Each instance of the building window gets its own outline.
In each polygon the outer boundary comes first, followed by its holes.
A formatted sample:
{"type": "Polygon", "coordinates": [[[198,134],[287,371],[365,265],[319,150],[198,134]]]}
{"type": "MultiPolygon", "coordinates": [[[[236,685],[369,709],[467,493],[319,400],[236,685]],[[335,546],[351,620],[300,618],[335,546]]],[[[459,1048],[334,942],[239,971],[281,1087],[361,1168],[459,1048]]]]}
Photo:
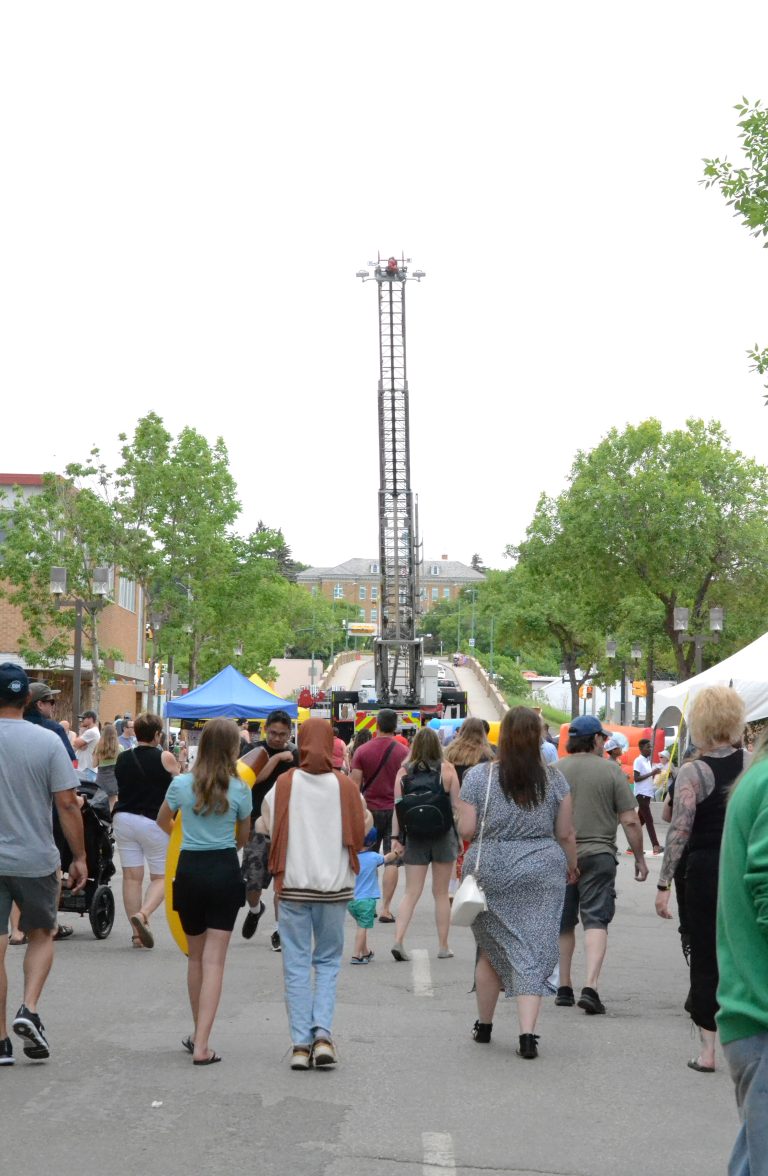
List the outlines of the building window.
{"type": "Polygon", "coordinates": [[[422,587],[419,594],[421,599],[426,599],[426,588],[422,587]]]}
{"type": "Polygon", "coordinates": [[[379,566],[378,562],[374,562],[369,565],[369,574],[375,575],[379,575],[379,566]]]}
{"type": "Polygon", "coordinates": [[[371,623],[377,623],[377,608],[371,608],[370,613],[370,619],[371,623]]]}
{"type": "Polygon", "coordinates": [[[360,608],[359,611],[359,619],[364,622],[366,619],[366,613],[364,608],[360,608]]]}
{"type": "Polygon", "coordinates": [[[136,584],[134,580],[126,578],[121,575],[119,581],[119,598],[118,602],[120,606],[128,611],[136,612],[136,584]]]}
{"type": "Polygon", "coordinates": [[[359,601],[366,601],[366,585],[359,585],[359,601]]]}
{"type": "Polygon", "coordinates": [[[429,571],[430,576],[440,576],[440,569],[439,565],[435,564],[430,566],[429,571]]]}
{"type": "Polygon", "coordinates": [[[318,595],[318,585],[314,583],[311,587],[311,595],[316,596],[318,595]]]}
{"type": "Polygon", "coordinates": [[[378,597],[378,585],[372,585],[370,591],[370,597],[371,601],[376,601],[378,597]]]}
{"type": "Polygon", "coordinates": [[[448,587],[447,587],[443,589],[443,597],[446,599],[450,599],[451,591],[452,590],[448,587]]]}
{"type": "Polygon", "coordinates": [[[438,587],[433,587],[431,590],[431,598],[433,601],[437,601],[439,593],[438,587]]]}
{"type": "Polygon", "coordinates": [[[339,583],[334,585],[333,594],[333,599],[344,599],[344,585],[339,583]]]}

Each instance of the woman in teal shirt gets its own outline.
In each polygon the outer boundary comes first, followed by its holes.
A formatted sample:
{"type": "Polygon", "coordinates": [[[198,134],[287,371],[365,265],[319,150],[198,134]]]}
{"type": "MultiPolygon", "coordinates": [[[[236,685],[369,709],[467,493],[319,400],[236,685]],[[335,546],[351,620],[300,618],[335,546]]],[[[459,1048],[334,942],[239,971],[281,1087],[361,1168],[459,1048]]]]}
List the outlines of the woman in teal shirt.
{"type": "Polygon", "coordinates": [[[182,843],[173,889],[173,909],[177,912],[188,941],[188,989],[195,1031],[181,1043],[193,1056],[194,1065],[209,1065],[222,1060],[207,1044],[221,995],[226,953],[238,912],[246,899],[236,851],[244,847],[250,834],[251,800],[250,789],[235,776],[241,736],[232,719],[214,719],[207,722],[202,732],[198,752],[192,771],[178,776],[169,787],[157,818],[158,826],[170,834],[176,812],[182,813],[182,843]]]}

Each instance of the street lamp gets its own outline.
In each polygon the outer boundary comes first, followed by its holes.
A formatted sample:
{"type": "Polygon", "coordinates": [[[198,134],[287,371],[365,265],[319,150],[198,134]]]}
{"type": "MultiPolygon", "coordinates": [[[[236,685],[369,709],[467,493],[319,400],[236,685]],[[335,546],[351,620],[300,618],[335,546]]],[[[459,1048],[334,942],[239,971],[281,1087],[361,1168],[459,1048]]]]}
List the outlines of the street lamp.
{"type": "Polygon", "coordinates": [[[65,567],[51,567],[49,586],[51,594],[55,597],[56,608],[73,607],[75,614],[75,623],[73,657],[73,729],[78,730],[81,704],[82,652],[82,638],[83,614],[86,609],[94,613],[104,606],[109,590],[110,568],[105,566],[93,568],[92,575],[93,599],[87,600],[77,597],[67,597],[67,572],[65,567]]]}
{"type": "Polygon", "coordinates": [[[635,686],[634,681],[637,679],[638,667],[639,662],[642,656],[642,649],[640,645],[636,643],[631,646],[631,655],[635,665],[635,675],[633,680],[634,708],[634,721],[635,725],[639,725],[639,695],[635,686]]]}
{"type": "Polygon", "coordinates": [[[724,628],[724,611],[722,607],[713,607],[709,609],[709,633],[701,633],[693,634],[689,633],[690,609],[676,606],[673,613],[673,626],[677,636],[678,644],[694,643],[694,668],[697,675],[702,672],[702,650],[704,645],[711,642],[717,643],[724,628]]]}

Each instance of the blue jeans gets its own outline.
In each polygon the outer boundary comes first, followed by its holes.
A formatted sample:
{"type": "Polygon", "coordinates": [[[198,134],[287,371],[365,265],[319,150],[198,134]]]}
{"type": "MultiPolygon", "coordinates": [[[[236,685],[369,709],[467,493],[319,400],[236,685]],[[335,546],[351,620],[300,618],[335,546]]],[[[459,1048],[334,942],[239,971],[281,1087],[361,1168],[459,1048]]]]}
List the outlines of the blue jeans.
{"type": "Polygon", "coordinates": [[[736,1089],[736,1100],[742,1124],[729,1160],[728,1176],[768,1176],[768,1033],[763,1033],[724,1044],[723,1048],[736,1089]]]}
{"type": "Polygon", "coordinates": [[[279,920],[286,1003],[292,1042],[296,1045],[309,1045],[318,1037],[330,1037],[335,1006],[337,980],[343,952],[346,902],[306,902],[282,901],[279,910],[279,920]],[[314,968],[314,986],[311,978],[314,968]]]}

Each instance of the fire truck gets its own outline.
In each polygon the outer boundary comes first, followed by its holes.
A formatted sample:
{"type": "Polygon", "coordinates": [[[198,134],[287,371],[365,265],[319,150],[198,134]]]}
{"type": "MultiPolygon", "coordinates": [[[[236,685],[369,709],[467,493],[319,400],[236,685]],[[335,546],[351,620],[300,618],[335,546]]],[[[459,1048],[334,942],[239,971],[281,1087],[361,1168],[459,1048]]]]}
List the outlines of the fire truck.
{"type": "MultiPolygon", "coordinates": [[[[415,498],[410,483],[409,395],[406,362],[405,288],[409,280],[421,281],[426,275],[419,269],[409,272],[410,259],[390,257],[384,262],[381,257],[356,273],[359,279],[376,282],[378,297],[379,355],[378,414],[380,485],[378,496],[379,539],[379,629],[373,643],[375,700],[360,707],[356,692],[332,692],[332,716],[345,737],[349,737],[350,705],[356,706],[352,731],[375,725],[377,709],[387,707],[398,712],[400,729],[412,729],[445,711],[434,667],[424,667],[423,640],[415,635],[420,608],[418,569],[420,546],[417,535],[415,498]]],[[[466,715],[466,692],[452,691],[451,709],[460,718],[466,715]]]]}

